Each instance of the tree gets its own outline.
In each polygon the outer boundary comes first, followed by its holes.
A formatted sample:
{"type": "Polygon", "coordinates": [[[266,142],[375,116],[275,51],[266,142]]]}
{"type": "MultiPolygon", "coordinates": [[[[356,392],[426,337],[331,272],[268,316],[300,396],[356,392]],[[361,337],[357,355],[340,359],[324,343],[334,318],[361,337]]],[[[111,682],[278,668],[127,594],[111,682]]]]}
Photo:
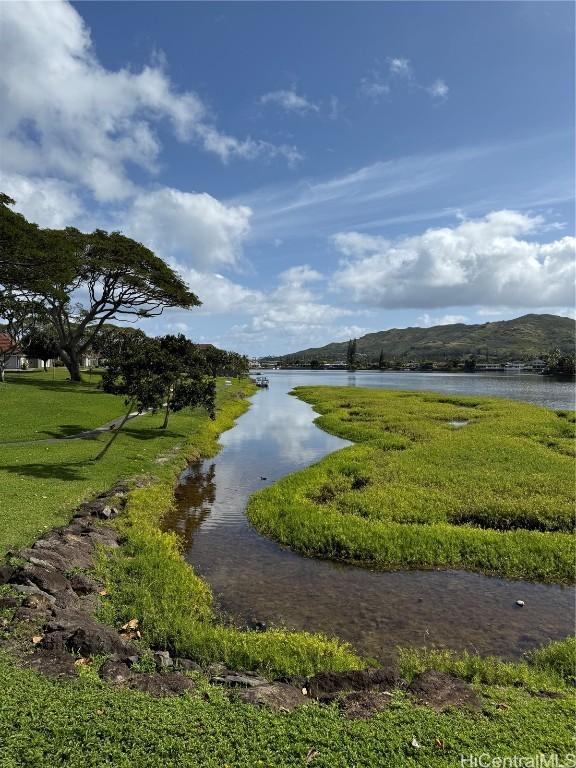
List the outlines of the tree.
{"type": "Polygon", "coordinates": [[[378,364],[378,369],[382,370],[386,367],[385,364],[384,353],[382,348],[380,352],[378,364]]]}
{"type": "Polygon", "coordinates": [[[23,350],[27,357],[35,358],[43,361],[44,371],[46,371],[47,361],[58,357],[59,351],[59,347],[55,336],[51,328],[47,327],[39,327],[32,330],[26,337],[23,342],[23,350]]]}
{"type": "Polygon", "coordinates": [[[249,368],[249,362],[247,357],[238,353],[222,350],[212,345],[207,345],[201,348],[201,352],[206,362],[207,367],[213,377],[222,376],[227,376],[238,377],[247,375],[249,368]]]}
{"type": "Polygon", "coordinates": [[[80,358],[94,343],[102,327],[114,320],[131,320],[159,315],[167,307],[190,308],[201,304],[197,296],[188,290],[181,278],[161,259],[143,245],[117,232],[108,233],[102,230],[84,234],[75,229],[53,230],[40,229],[9,209],[13,201],[6,196],[0,196],[0,280],[4,289],[41,303],[46,317],[54,328],[61,356],[73,380],[80,380],[80,358]]]}
{"type": "Polygon", "coordinates": [[[26,301],[9,291],[3,291],[0,295],[0,317],[3,321],[3,342],[0,348],[0,382],[5,382],[5,370],[10,357],[18,352],[23,352],[24,339],[32,332],[37,320],[38,308],[34,302],[26,301]]]}
{"type": "Polygon", "coordinates": [[[148,410],[157,411],[164,407],[165,416],[162,428],[167,427],[169,413],[179,411],[186,407],[204,406],[213,419],[215,408],[215,382],[207,372],[205,363],[194,344],[181,335],[152,339],[139,332],[132,334],[118,335],[116,345],[109,348],[107,356],[107,367],[102,377],[101,386],[106,392],[124,396],[127,411],[111,438],[97,456],[96,461],[105,455],[123,428],[132,411],[142,412],[148,410]]]}
{"type": "Polygon", "coordinates": [[[177,336],[167,335],[158,339],[164,358],[162,362],[166,369],[165,373],[168,385],[165,395],[165,416],[162,428],[167,428],[170,413],[179,411],[187,407],[204,407],[213,419],[215,412],[215,398],[216,390],[214,377],[209,370],[204,357],[190,340],[181,334],[177,336]]]}
{"type": "Polygon", "coordinates": [[[346,361],[347,365],[347,369],[351,371],[356,370],[357,364],[357,357],[356,348],[357,344],[356,339],[350,339],[348,343],[346,361]]]}

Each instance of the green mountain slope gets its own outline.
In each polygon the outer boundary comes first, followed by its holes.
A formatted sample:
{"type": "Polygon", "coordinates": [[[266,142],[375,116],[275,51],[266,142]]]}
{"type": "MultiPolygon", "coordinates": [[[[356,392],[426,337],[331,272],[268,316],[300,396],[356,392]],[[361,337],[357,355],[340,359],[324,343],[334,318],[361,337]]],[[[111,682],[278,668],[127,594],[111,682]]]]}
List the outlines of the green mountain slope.
{"type": "MultiPolygon", "coordinates": [[[[480,359],[489,361],[535,358],[555,348],[567,353],[574,350],[576,322],[570,318],[547,314],[530,314],[511,320],[485,323],[478,325],[455,324],[423,328],[416,327],[383,331],[367,334],[357,340],[357,354],[368,356],[368,360],[377,359],[382,349],[386,359],[411,360],[441,360],[462,359],[474,354],[480,359]]],[[[339,342],[316,348],[311,348],[283,356],[281,360],[322,361],[331,362],[346,359],[347,342],[339,342]]]]}

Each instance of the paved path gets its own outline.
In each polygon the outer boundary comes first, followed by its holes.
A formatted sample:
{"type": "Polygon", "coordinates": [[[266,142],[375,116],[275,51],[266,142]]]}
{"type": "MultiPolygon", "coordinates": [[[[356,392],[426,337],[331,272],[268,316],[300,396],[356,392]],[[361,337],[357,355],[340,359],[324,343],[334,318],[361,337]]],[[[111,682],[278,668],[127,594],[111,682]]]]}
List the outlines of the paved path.
{"type": "MultiPolygon", "coordinates": [[[[96,437],[100,434],[117,428],[124,418],[123,414],[101,426],[72,435],[55,438],[51,438],[35,440],[12,441],[0,442],[0,446],[14,446],[31,445],[54,444],[65,441],[83,439],[90,439],[96,437]]],[[[143,414],[140,412],[133,412],[129,414],[128,421],[143,414]]]]}

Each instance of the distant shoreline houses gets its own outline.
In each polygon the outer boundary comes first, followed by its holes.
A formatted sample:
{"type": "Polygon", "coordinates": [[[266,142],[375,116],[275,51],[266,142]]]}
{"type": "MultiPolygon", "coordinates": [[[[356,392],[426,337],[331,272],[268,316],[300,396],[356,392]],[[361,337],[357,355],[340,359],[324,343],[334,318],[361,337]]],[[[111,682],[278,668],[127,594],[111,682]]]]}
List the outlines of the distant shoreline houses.
{"type": "MultiPolygon", "coordinates": [[[[413,361],[404,362],[396,365],[388,363],[381,369],[376,365],[367,364],[363,361],[359,361],[357,368],[366,370],[429,371],[464,370],[468,372],[509,372],[544,373],[547,367],[547,362],[539,358],[527,361],[520,361],[514,360],[501,363],[475,363],[473,367],[466,365],[466,360],[456,366],[442,362],[433,362],[429,363],[413,361]]],[[[347,370],[347,363],[343,361],[309,361],[289,362],[279,359],[264,359],[253,358],[249,361],[251,369],[281,370],[300,369],[323,370],[347,370]]]]}

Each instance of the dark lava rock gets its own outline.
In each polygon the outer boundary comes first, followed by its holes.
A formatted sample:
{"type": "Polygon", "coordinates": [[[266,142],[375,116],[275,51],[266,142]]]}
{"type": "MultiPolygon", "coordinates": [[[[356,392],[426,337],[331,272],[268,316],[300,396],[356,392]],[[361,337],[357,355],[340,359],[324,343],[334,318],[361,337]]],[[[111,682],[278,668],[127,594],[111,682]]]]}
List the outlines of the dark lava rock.
{"type": "Polygon", "coordinates": [[[370,690],[352,692],[339,700],[339,705],[346,718],[351,719],[366,719],[377,713],[386,709],[390,706],[391,701],[391,697],[387,692],[370,690]]]}
{"type": "Polygon", "coordinates": [[[47,595],[36,594],[32,594],[27,596],[23,602],[23,606],[29,609],[32,609],[40,611],[50,611],[52,604],[47,595]]]}
{"type": "Polygon", "coordinates": [[[69,576],[68,579],[72,588],[76,594],[83,595],[95,593],[102,589],[102,584],[89,576],[81,573],[74,573],[69,576]]]}
{"type": "Polygon", "coordinates": [[[29,622],[35,622],[33,623],[43,622],[47,619],[49,615],[48,611],[25,607],[26,606],[20,606],[15,612],[13,618],[14,621],[29,622]]]}
{"type": "Polygon", "coordinates": [[[56,604],[56,598],[48,593],[44,592],[38,587],[34,585],[20,584],[13,584],[13,589],[23,594],[29,595],[33,594],[45,596],[53,606],[56,604]]]}
{"type": "Polygon", "coordinates": [[[0,566],[0,584],[5,584],[9,583],[14,574],[15,574],[16,570],[13,566],[6,564],[0,566]]]}
{"type": "Polygon", "coordinates": [[[66,642],[68,635],[66,632],[62,631],[56,631],[47,633],[39,644],[41,648],[58,651],[62,653],[66,652],[66,642]]]}
{"type": "Polygon", "coordinates": [[[85,502],[78,507],[74,516],[76,518],[85,518],[93,516],[97,516],[104,507],[108,505],[104,497],[99,498],[91,501],[85,502]]]}
{"type": "Polygon", "coordinates": [[[202,667],[197,663],[189,659],[183,658],[174,658],[174,665],[177,670],[186,671],[194,671],[198,672],[202,671],[202,667]]]}
{"type": "Polygon", "coordinates": [[[434,670],[428,670],[416,676],[408,687],[408,691],[414,694],[419,702],[438,711],[442,711],[450,707],[465,708],[476,710],[481,709],[481,701],[468,683],[451,675],[434,670]]]}
{"type": "Polygon", "coordinates": [[[309,696],[320,699],[328,695],[342,691],[355,691],[368,690],[373,688],[380,689],[387,689],[395,687],[399,681],[397,675],[393,670],[385,669],[367,669],[363,670],[354,670],[342,672],[322,672],[308,679],[306,686],[309,696]]]}
{"type": "Polygon", "coordinates": [[[100,670],[100,677],[104,680],[120,685],[128,682],[133,678],[133,674],[130,670],[129,666],[125,662],[114,660],[105,661],[100,670]]]}
{"type": "Polygon", "coordinates": [[[104,625],[87,620],[79,627],[66,639],[66,646],[70,651],[79,652],[82,656],[101,655],[115,653],[123,657],[130,655],[134,651],[131,647],[124,643],[117,632],[104,625]]]}
{"type": "Polygon", "coordinates": [[[21,550],[20,556],[31,564],[49,570],[56,570],[64,572],[69,567],[65,553],[61,555],[56,548],[45,549],[38,547],[21,550]]]}
{"type": "Polygon", "coordinates": [[[23,666],[34,670],[42,674],[52,678],[68,678],[76,676],[76,670],[74,664],[74,657],[67,653],[41,648],[43,649],[37,649],[29,656],[25,657],[22,661],[23,666]]]}
{"type": "Polygon", "coordinates": [[[150,674],[138,674],[133,676],[129,683],[130,688],[149,694],[155,697],[163,697],[180,695],[188,691],[194,690],[195,686],[194,681],[185,676],[173,673],[167,674],[154,673],[150,674]]]}
{"type": "Polygon", "coordinates": [[[44,592],[55,596],[62,592],[71,591],[71,587],[68,579],[59,572],[38,566],[25,564],[15,578],[19,579],[20,583],[26,583],[35,585],[44,592]]]}
{"type": "Polygon", "coordinates": [[[169,651],[157,651],[153,653],[153,658],[157,671],[161,672],[173,667],[174,665],[173,659],[171,659],[169,651]]]}
{"type": "Polygon", "coordinates": [[[265,706],[277,711],[291,711],[298,706],[308,703],[308,699],[299,689],[287,684],[281,683],[270,683],[272,684],[261,685],[236,691],[235,695],[241,700],[252,705],[265,706]]]}
{"type": "Polygon", "coordinates": [[[210,683],[215,684],[224,685],[230,687],[234,687],[247,688],[265,685],[267,685],[268,681],[250,673],[227,672],[221,675],[215,676],[210,679],[210,683]]]}

